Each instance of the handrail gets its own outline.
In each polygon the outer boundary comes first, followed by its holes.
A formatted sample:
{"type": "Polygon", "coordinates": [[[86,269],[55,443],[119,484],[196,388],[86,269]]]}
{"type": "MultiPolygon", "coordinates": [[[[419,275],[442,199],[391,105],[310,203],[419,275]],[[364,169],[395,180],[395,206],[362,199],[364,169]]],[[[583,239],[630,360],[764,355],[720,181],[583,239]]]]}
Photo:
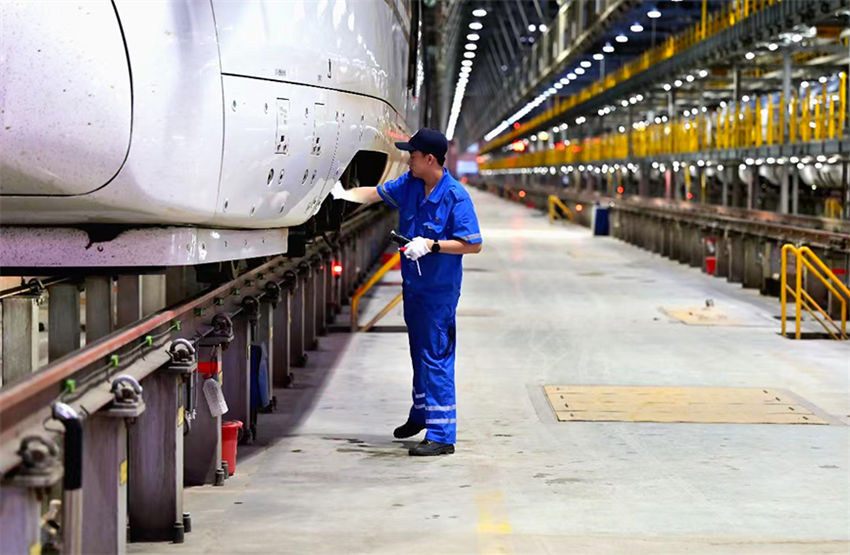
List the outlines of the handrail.
{"type": "Polygon", "coordinates": [[[554,195],[549,195],[548,200],[548,217],[551,224],[557,217],[559,217],[555,210],[555,207],[559,207],[569,220],[573,222],[575,221],[574,215],[572,212],[561,199],[554,195]]]}
{"type": "Polygon", "coordinates": [[[393,256],[388,259],[370,278],[367,282],[356,290],[351,301],[351,323],[350,328],[352,333],[358,331],[358,310],[360,298],[367,292],[391,269],[400,262],[400,252],[396,252],[393,256]]]}
{"type": "Polygon", "coordinates": [[[787,244],[782,247],[781,254],[781,291],[780,295],[781,309],[781,334],[786,336],[787,306],[787,295],[790,291],[795,301],[795,339],[801,339],[801,309],[805,308],[817,322],[821,324],[834,339],[848,339],[846,327],[847,319],[847,303],[850,298],[850,291],[809,247],[803,246],[798,248],[792,244],[787,244]],[[802,276],[803,266],[823,284],[841,302],[841,325],[836,324],[828,314],[802,287],[802,276]],[[795,285],[793,289],[787,284],[787,255],[790,251],[795,257],[795,285]],[[811,308],[813,305],[824,317],[826,321],[821,321],[811,308]],[[836,330],[837,334],[830,328],[829,323],[836,330]]]}

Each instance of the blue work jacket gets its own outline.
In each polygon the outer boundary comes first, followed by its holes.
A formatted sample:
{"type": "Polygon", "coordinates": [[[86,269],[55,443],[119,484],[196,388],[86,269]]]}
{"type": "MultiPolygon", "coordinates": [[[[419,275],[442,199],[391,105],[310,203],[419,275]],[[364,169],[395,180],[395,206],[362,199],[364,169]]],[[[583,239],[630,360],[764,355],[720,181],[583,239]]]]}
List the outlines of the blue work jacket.
{"type": "MultiPolygon", "coordinates": [[[[464,187],[444,168],[443,175],[426,200],[424,181],[407,172],[397,179],[379,185],[377,189],[380,196],[388,205],[399,211],[398,233],[412,239],[417,236],[438,240],[459,239],[471,244],[482,242],[478,221],[470,197],[464,187]]],[[[424,293],[436,298],[446,300],[457,299],[460,293],[462,277],[462,255],[439,253],[429,253],[418,260],[422,275],[418,274],[416,263],[402,256],[402,274],[405,291],[409,293],[424,293]]]]}

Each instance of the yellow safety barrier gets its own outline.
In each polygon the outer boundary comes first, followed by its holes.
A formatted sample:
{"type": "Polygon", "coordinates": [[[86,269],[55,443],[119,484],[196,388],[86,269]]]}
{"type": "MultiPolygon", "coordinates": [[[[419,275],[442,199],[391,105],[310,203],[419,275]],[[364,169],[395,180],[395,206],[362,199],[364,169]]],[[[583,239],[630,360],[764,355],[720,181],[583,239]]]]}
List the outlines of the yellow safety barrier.
{"type": "MultiPolygon", "coordinates": [[[[624,160],[634,158],[701,152],[707,150],[751,147],[832,139],[842,136],[847,112],[847,94],[842,90],[840,94],[829,95],[824,88],[816,95],[810,86],[798,99],[793,92],[786,106],[783,94],[774,93],[756,97],[745,103],[733,103],[714,112],[700,112],[688,117],[676,117],[667,122],[635,124],[633,129],[559,143],[553,148],[492,159],[480,164],[481,169],[505,169],[624,160]],[[788,123],[788,136],[785,140],[785,128],[786,116],[788,123]]],[[[840,80],[846,84],[846,74],[841,71],[840,80]]]]}
{"type": "Polygon", "coordinates": [[[840,280],[835,275],[809,247],[796,247],[791,244],[787,244],[782,247],[781,254],[781,335],[786,336],[787,306],[787,294],[791,294],[795,302],[795,339],[801,339],[801,310],[805,308],[812,318],[823,326],[832,338],[845,341],[848,337],[846,328],[847,312],[847,303],[850,298],[850,289],[840,280]],[[834,322],[827,312],[803,288],[803,268],[807,269],[807,275],[812,275],[822,282],[841,304],[841,326],[834,322]],[[795,284],[793,288],[787,284],[787,258],[788,252],[795,257],[795,284]]]}
{"type": "Polygon", "coordinates": [[[556,207],[561,210],[570,221],[574,223],[574,215],[570,209],[557,197],[551,194],[548,198],[548,217],[551,224],[555,219],[563,218],[556,212],[556,207]]]}
{"type": "Polygon", "coordinates": [[[359,299],[367,292],[392,268],[400,262],[400,253],[396,252],[393,256],[376,271],[365,284],[359,287],[352,298],[351,303],[351,319],[350,328],[351,332],[366,331],[370,328],[382,317],[401,301],[401,294],[394,298],[379,314],[365,326],[359,329],[358,322],[359,299]]]}

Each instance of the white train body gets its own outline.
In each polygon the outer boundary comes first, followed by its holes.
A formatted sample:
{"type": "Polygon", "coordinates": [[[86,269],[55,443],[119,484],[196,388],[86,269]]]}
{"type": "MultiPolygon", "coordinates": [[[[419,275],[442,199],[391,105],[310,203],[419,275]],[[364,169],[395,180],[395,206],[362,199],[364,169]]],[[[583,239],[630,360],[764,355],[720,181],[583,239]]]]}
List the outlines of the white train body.
{"type": "Polygon", "coordinates": [[[410,17],[406,0],[303,0],[72,1],[22,1],[0,2],[0,110],[0,221],[3,225],[148,224],[250,229],[280,228],[301,224],[315,214],[334,183],[359,151],[386,152],[386,163],[377,173],[386,179],[404,171],[404,160],[392,143],[407,136],[418,121],[419,103],[408,83],[410,17]]]}

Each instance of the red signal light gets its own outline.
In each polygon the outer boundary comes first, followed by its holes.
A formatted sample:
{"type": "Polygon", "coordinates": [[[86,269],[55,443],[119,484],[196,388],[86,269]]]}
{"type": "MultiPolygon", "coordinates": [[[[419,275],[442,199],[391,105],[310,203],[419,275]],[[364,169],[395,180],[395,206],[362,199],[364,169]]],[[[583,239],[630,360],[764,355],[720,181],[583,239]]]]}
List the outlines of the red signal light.
{"type": "Polygon", "coordinates": [[[582,204],[578,203],[575,206],[576,211],[578,212],[582,212],[584,207],[583,206],[582,204]]]}
{"type": "Polygon", "coordinates": [[[343,271],[343,267],[340,263],[334,262],[332,266],[332,275],[335,277],[341,276],[341,275],[343,271]]]}
{"type": "Polygon", "coordinates": [[[694,199],[693,198],[693,193],[689,192],[688,191],[687,195],[686,195],[688,200],[694,199]]]}
{"type": "Polygon", "coordinates": [[[520,127],[520,123],[518,122],[514,122],[513,127],[515,129],[519,129],[520,127]]]}
{"type": "Polygon", "coordinates": [[[622,186],[618,186],[617,189],[617,193],[621,195],[624,193],[624,187],[622,186]]]}
{"type": "Polygon", "coordinates": [[[526,192],[524,190],[520,190],[518,194],[519,197],[521,198],[525,198],[526,196],[526,192]]]}

